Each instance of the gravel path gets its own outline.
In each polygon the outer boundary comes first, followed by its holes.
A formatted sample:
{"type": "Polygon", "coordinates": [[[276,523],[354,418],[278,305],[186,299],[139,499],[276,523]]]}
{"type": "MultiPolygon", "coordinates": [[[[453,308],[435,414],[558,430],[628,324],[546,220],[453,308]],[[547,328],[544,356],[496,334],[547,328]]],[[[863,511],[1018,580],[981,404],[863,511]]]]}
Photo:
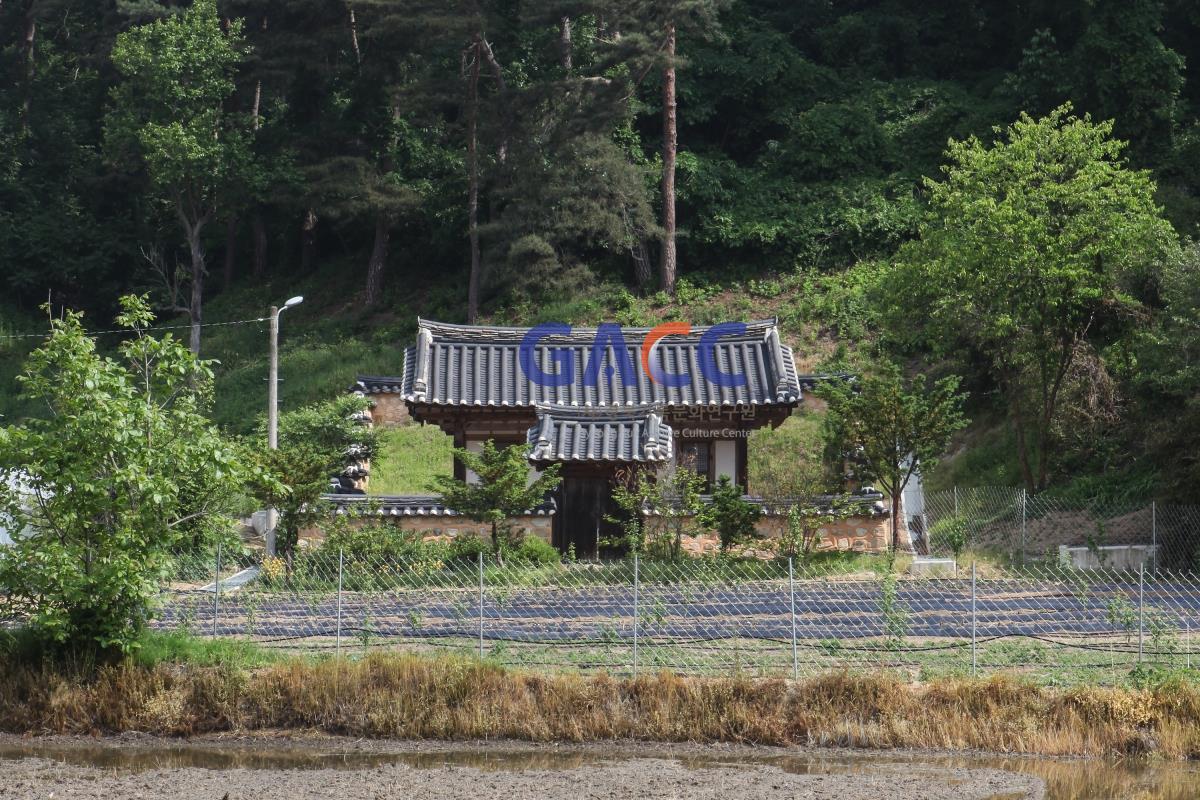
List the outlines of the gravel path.
{"type": "Polygon", "coordinates": [[[485,768],[447,764],[425,767],[396,763],[353,769],[213,769],[192,767],[133,770],[78,765],[39,757],[0,761],[0,798],[75,799],[171,798],[194,800],[269,800],[431,798],[588,800],[606,798],[673,798],[739,800],[795,798],[841,800],[1015,800],[1022,798],[1042,799],[1044,790],[1039,778],[992,769],[888,764],[855,768],[851,771],[793,773],[770,764],[696,761],[694,750],[688,760],[666,757],[617,758],[563,768],[485,768]]]}

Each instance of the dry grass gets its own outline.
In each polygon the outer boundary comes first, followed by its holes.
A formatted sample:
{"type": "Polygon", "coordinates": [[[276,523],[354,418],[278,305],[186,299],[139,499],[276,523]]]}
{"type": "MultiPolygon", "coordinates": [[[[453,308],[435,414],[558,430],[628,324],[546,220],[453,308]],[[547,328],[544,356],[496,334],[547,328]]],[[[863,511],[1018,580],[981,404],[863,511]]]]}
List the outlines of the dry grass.
{"type": "Polygon", "coordinates": [[[942,682],[916,687],[889,676],[830,675],[804,681],[682,678],[668,674],[634,679],[569,675],[547,676],[510,671],[475,661],[376,655],[357,662],[286,662],[251,671],[228,667],[122,666],[106,668],[86,681],[47,669],[12,668],[0,684],[0,730],[21,733],[109,733],[135,730],[171,736],[234,730],[303,728],[365,737],[587,741],[626,739],[672,741],[842,745],[874,748],[925,747],[1040,754],[1114,755],[1154,751],[1167,758],[1200,758],[1200,691],[1183,685],[1147,690],[1092,689],[1050,690],[1005,679],[942,682]]]}

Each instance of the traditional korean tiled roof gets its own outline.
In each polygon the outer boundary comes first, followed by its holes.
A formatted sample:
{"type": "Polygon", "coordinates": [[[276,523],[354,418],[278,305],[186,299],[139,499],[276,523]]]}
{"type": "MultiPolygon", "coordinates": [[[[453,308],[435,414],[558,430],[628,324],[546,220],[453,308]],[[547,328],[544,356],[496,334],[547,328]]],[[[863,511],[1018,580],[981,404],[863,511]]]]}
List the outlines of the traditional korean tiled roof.
{"type": "Polygon", "coordinates": [[[403,374],[397,377],[361,376],[355,388],[366,394],[397,393],[407,402],[447,406],[530,407],[545,404],[580,407],[661,406],[665,407],[794,404],[802,397],[792,350],[781,342],[776,320],[749,322],[744,335],[721,337],[713,348],[717,366],[722,372],[746,374],[747,386],[719,387],[703,377],[700,364],[700,340],[708,328],[700,326],[687,335],[669,335],[654,349],[660,366],[667,373],[691,372],[691,380],[676,388],[651,381],[641,367],[640,346],[650,328],[622,328],[630,364],[634,366],[634,380],[624,384],[611,347],[605,351],[603,366],[590,386],[584,380],[597,330],[577,327],[571,333],[542,337],[535,349],[537,363],[550,374],[556,371],[553,352],[565,348],[573,353],[575,379],[563,386],[542,386],[529,379],[521,368],[519,350],[528,328],[456,325],[419,319],[417,343],[406,350],[403,374]]]}
{"type": "Polygon", "coordinates": [[[529,460],[535,462],[585,461],[590,462],[669,462],[673,454],[673,433],[671,427],[664,423],[657,407],[584,409],[566,406],[539,406],[537,410],[538,423],[528,430],[529,460]]]}
{"type": "MultiPolygon", "coordinates": [[[[384,517],[403,517],[460,516],[458,512],[445,506],[437,495],[417,496],[368,495],[359,494],[327,494],[322,497],[323,501],[331,503],[336,506],[336,513],[340,515],[374,515],[384,517]]],[[[552,498],[527,511],[528,516],[552,516],[556,510],[556,504],[552,498]]]]}

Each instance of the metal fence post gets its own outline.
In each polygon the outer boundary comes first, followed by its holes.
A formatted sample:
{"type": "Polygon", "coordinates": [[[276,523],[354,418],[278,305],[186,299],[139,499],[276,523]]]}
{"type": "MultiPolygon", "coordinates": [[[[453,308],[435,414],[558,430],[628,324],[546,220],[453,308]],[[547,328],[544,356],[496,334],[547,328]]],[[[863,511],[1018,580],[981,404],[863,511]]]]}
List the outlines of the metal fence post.
{"type": "Polygon", "coordinates": [[[791,630],[792,661],[793,669],[793,679],[798,680],[798,660],[797,627],[795,592],[793,562],[793,557],[789,556],[788,563],[788,571],[790,602],[791,630]]]}
{"type": "Polygon", "coordinates": [[[216,568],[214,584],[214,612],[212,626],[212,636],[214,639],[217,635],[219,611],[219,604],[221,577],[221,570],[222,550],[221,543],[218,541],[216,553],[216,568]]]}
{"type": "Polygon", "coordinates": [[[482,550],[478,555],[478,578],[479,582],[478,591],[478,651],[480,660],[484,659],[484,562],[482,550]]]}
{"type": "Polygon", "coordinates": [[[1138,616],[1138,664],[1142,663],[1143,659],[1144,627],[1144,563],[1139,563],[1139,593],[1138,616]]]}
{"type": "Polygon", "coordinates": [[[343,587],[344,555],[343,549],[339,548],[339,558],[337,590],[336,638],[336,657],[340,659],[342,632],[343,587]]]}
{"type": "Polygon", "coordinates": [[[1020,555],[1020,560],[1023,567],[1025,563],[1027,516],[1027,490],[1024,488],[1021,489],[1021,537],[1020,544],[1021,548],[1020,555]]]}
{"type": "Polygon", "coordinates": [[[1152,547],[1151,551],[1152,565],[1152,571],[1157,573],[1157,516],[1156,501],[1152,501],[1151,507],[1152,521],[1152,547]]]}
{"type": "Polygon", "coordinates": [[[976,563],[972,560],[971,567],[971,655],[972,661],[971,672],[973,679],[977,674],[977,578],[976,563]]]}
{"type": "Polygon", "coordinates": [[[1186,667],[1189,671],[1191,668],[1191,645],[1190,624],[1190,620],[1185,619],[1185,646],[1186,667]]]}
{"type": "Polygon", "coordinates": [[[639,618],[639,593],[640,585],[639,562],[638,554],[635,551],[633,560],[634,570],[633,619],[633,674],[635,678],[638,672],[639,618]]]}
{"type": "Polygon", "coordinates": [[[957,518],[959,515],[959,500],[957,487],[956,484],[953,488],[953,493],[954,515],[957,518]]]}

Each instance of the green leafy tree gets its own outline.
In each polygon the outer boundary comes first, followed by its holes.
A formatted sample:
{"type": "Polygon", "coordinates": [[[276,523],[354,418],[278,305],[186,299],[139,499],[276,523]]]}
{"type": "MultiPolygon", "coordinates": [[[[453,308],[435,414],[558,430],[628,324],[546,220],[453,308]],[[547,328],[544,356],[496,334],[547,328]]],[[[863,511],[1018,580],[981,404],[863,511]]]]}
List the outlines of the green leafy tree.
{"type": "Polygon", "coordinates": [[[182,229],[189,253],[188,288],[190,298],[185,306],[178,298],[182,286],[167,274],[173,309],[188,314],[191,325],[190,348],[199,354],[205,280],[208,272],[202,231],[217,213],[223,190],[253,170],[249,115],[226,112],[226,104],[235,90],[234,76],[244,56],[240,21],[228,20],[228,31],[223,30],[214,0],[196,0],[185,12],[137,26],[117,37],[111,58],[122,79],[113,89],[105,129],[111,156],[120,162],[138,166],[145,171],[152,196],[167,207],[182,229]]]}
{"type": "Polygon", "coordinates": [[[618,471],[613,482],[613,499],[621,513],[605,517],[607,521],[621,526],[622,534],[606,544],[653,557],[675,559],[682,557],[682,537],[701,533],[707,523],[701,516],[705,506],[702,495],[707,480],[685,461],[663,470],[634,469],[618,471]]]}
{"type": "Polygon", "coordinates": [[[619,513],[604,516],[605,520],[620,527],[621,533],[602,542],[604,546],[620,548],[630,553],[642,553],[646,551],[648,523],[647,514],[657,496],[657,476],[654,471],[635,466],[616,470],[612,483],[612,499],[619,513]]]}
{"type": "Polygon", "coordinates": [[[529,481],[529,467],[525,445],[498,446],[491,440],[486,440],[478,454],[463,448],[454,448],[454,457],[478,477],[476,483],[445,476],[438,477],[431,488],[440,493],[446,506],[477,522],[490,524],[493,554],[498,563],[502,562],[501,526],[508,520],[540,504],[560,484],[559,463],[547,466],[536,479],[529,481]]]}
{"type": "Polygon", "coordinates": [[[127,653],[137,648],[139,635],[150,618],[161,581],[169,572],[172,549],[182,544],[201,520],[220,520],[230,509],[227,503],[251,474],[232,444],[207,419],[212,377],[211,368],[170,335],[157,339],[145,334],[153,319],[146,298],[124,297],[117,323],[131,334],[117,349],[118,358],[101,355],[82,327],[82,315],[72,312],[52,321],[48,340],[30,356],[19,381],[23,394],[47,407],[48,416],[0,430],[0,511],[20,532],[11,546],[0,549],[0,580],[11,602],[28,613],[28,625],[47,642],[79,649],[127,653]]]}
{"type": "Polygon", "coordinates": [[[280,513],[275,535],[277,552],[284,559],[291,572],[300,531],[314,524],[327,515],[328,510],[320,502],[321,495],[328,492],[334,475],[350,464],[370,462],[378,452],[378,437],[375,429],[359,422],[359,414],[367,409],[368,401],[359,396],[345,395],[332,400],[318,403],[280,415],[279,423],[279,449],[263,451],[260,456],[264,474],[271,478],[257,485],[255,494],[261,502],[280,513]]]}
{"type": "Polygon", "coordinates": [[[728,476],[722,474],[712,494],[712,501],[702,512],[701,516],[704,523],[717,531],[720,541],[721,552],[727,552],[751,540],[755,534],[755,526],[762,514],[760,506],[746,500],[742,495],[740,487],[730,481],[728,476]]]}
{"type": "Polygon", "coordinates": [[[910,309],[921,308],[926,321],[923,333],[938,353],[969,352],[983,356],[988,372],[1002,390],[1016,438],[1021,471],[1028,491],[1038,491],[1047,485],[1052,429],[1064,382],[1086,338],[1104,322],[1118,322],[1136,303],[1120,289],[1122,276],[1144,272],[1173,247],[1173,233],[1154,202],[1155,186],[1147,173],[1128,169],[1121,159],[1122,143],[1111,138],[1112,123],[1075,118],[1065,105],[1039,120],[1022,115],[991,148],[975,138],[950,143],[944,181],[926,180],[932,210],[917,240],[904,249],[893,297],[904,298],[902,310],[897,303],[895,326],[899,331],[919,327],[910,309]]]}
{"type": "Polygon", "coordinates": [[[953,433],[967,425],[961,410],[964,395],[958,393],[958,376],[947,376],[929,386],[923,374],[907,382],[896,365],[884,362],[856,381],[827,381],[818,388],[818,394],[830,404],[826,419],[830,439],[847,460],[859,463],[863,477],[878,482],[891,499],[892,552],[898,548],[901,522],[900,505],[903,490],[917,469],[931,469],[948,446],[953,433]]]}
{"type": "Polygon", "coordinates": [[[805,559],[816,551],[822,541],[820,529],[861,512],[860,506],[839,496],[815,496],[790,498],[786,527],[775,543],[779,557],[805,559]]]}
{"type": "Polygon", "coordinates": [[[953,515],[939,520],[931,527],[929,534],[931,543],[936,547],[948,549],[957,561],[965,549],[970,540],[969,518],[964,515],[953,515]]]}

